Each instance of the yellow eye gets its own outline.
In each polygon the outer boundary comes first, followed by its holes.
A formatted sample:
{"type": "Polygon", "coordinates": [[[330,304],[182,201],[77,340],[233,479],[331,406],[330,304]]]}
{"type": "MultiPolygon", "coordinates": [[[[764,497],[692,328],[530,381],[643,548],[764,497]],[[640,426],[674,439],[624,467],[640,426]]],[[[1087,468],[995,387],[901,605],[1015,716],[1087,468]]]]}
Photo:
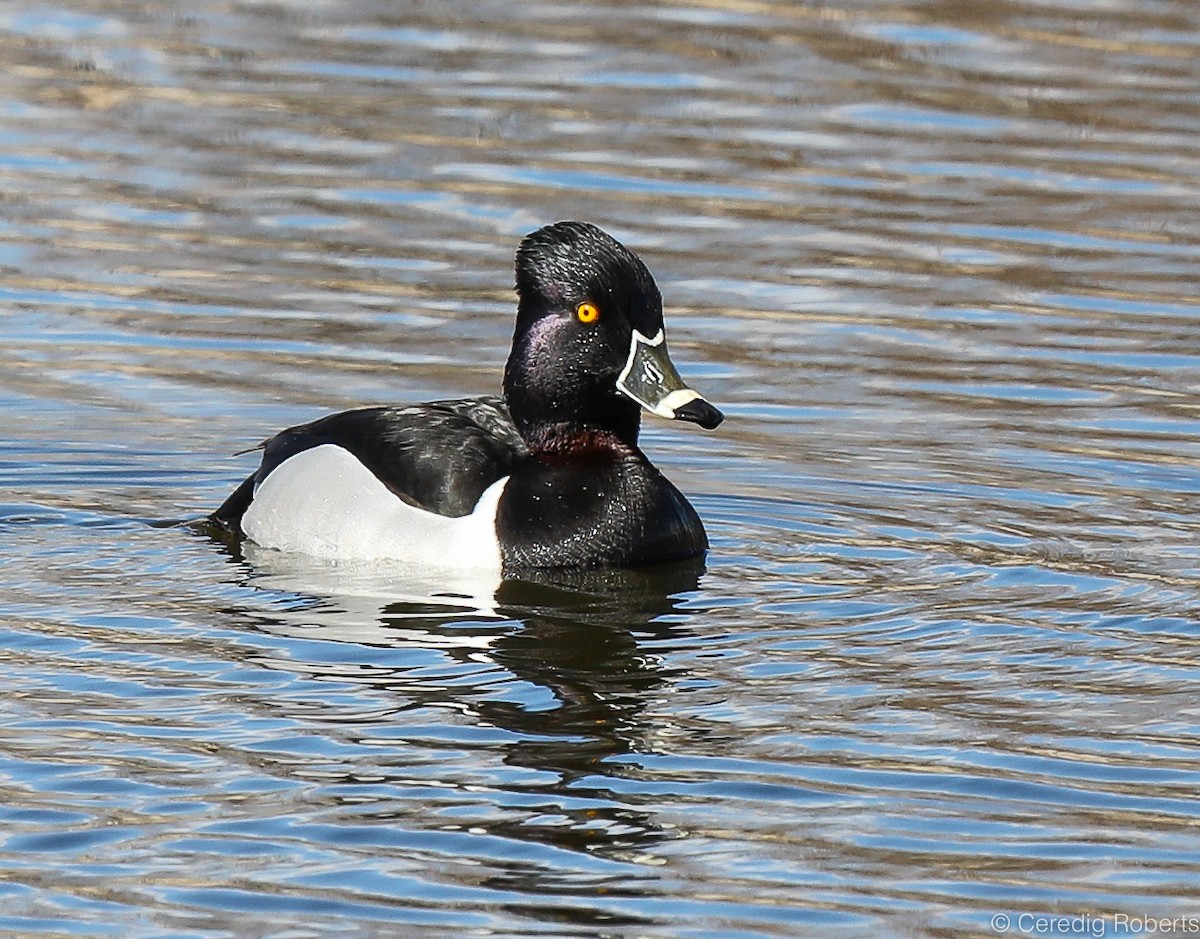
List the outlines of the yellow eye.
{"type": "Polygon", "coordinates": [[[578,320],[582,323],[587,324],[595,322],[600,316],[600,311],[597,306],[589,302],[584,302],[578,306],[576,312],[578,320]]]}

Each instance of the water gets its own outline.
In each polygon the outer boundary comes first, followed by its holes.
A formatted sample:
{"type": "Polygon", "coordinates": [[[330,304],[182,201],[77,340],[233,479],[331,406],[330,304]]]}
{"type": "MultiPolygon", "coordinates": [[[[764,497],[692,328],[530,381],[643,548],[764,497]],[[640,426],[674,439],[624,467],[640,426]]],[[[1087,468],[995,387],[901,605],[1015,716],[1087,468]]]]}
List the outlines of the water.
{"type": "Polygon", "coordinates": [[[0,932],[12,936],[193,937],[541,936],[622,937],[1120,935],[1187,934],[1200,872],[1200,584],[1198,398],[1200,391],[1200,8],[1187,0],[1002,2],[523,4],[7,2],[0,13],[0,544],[0,657],[0,932]],[[253,462],[233,455],[276,429],[344,406],[494,392],[512,328],[511,251],[524,232],[564,216],[594,220],[641,252],[661,282],[676,363],[729,418],[714,435],[648,420],[643,443],[706,518],[714,547],[706,569],[575,577],[437,605],[428,583],[232,550],[183,525],[217,505],[253,462]]]}

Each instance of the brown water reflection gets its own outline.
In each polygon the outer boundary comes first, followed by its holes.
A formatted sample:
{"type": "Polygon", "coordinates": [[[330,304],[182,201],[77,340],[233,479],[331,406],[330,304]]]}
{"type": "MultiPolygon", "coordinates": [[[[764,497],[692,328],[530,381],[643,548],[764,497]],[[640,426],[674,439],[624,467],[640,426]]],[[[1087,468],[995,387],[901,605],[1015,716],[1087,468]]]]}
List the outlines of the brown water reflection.
{"type": "Polygon", "coordinates": [[[0,486],[0,648],[9,685],[0,722],[0,929],[23,935],[614,935],[994,935],[993,914],[1087,912],[1119,936],[1118,913],[1168,917],[1193,903],[1197,847],[1198,403],[1200,388],[1200,8],[1188,0],[999,2],[307,3],[8,2],[0,11],[0,486]],[[730,416],[715,437],[647,424],[645,446],[705,515],[715,546],[704,577],[626,607],[636,589],[598,590],[615,618],[599,624],[567,598],[442,611],[398,605],[396,582],[297,583],[180,529],[145,525],[209,511],[248,468],[231,454],[276,428],[340,406],[495,391],[511,331],[511,252],[523,232],[565,216],[592,219],[636,248],[660,278],[680,369],[730,416]]]}

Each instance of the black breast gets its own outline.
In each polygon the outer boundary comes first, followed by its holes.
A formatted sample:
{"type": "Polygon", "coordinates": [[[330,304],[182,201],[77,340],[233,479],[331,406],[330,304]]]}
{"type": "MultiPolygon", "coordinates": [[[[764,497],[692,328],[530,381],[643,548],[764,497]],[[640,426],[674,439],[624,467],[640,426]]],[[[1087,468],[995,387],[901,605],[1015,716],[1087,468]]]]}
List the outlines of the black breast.
{"type": "Polygon", "coordinates": [[[623,455],[595,456],[549,461],[527,458],[517,462],[499,505],[497,527],[506,572],[527,568],[630,566],[696,557],[709,547],[702,521],[683,495],[635,449],[623,455]]]}

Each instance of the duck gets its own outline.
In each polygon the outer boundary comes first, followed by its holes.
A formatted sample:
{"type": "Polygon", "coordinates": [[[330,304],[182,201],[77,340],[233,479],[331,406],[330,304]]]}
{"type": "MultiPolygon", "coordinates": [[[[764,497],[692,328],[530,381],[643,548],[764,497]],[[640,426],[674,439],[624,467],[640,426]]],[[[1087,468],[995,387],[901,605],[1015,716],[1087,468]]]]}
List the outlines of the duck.
{"type": "Polygon", "coordinates": [[[515,255],[516,321],[500,395],[354,408],[285,429],[259,444],[261,463],[208,518],[223,532],[265,548],[339,561],[391,561],[427,568],[481,569],[512,577],[525,570],[627,568],[703,557],[710,544],[697,510],[637,446],[642,412],[714,430],[724,415],[682,380],[668,353],[659,287],[639,256],[592,223],[559,220],[521,239],[515,255]]]}

